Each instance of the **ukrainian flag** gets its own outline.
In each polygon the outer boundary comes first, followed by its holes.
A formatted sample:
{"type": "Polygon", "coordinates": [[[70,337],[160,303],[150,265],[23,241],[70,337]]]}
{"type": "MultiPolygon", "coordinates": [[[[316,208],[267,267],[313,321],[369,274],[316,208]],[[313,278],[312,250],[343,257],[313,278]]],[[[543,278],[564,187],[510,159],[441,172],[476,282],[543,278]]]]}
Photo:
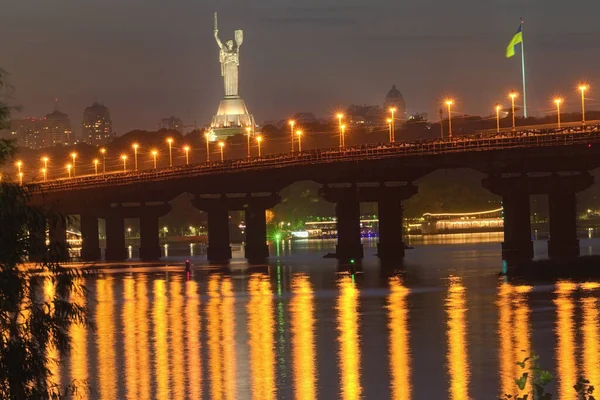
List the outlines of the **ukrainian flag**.
{"type": "Polygon", "coordinates": [[[509,58],[515,55],[515,50],[518,44],[523,42],[522,25],[520,25],[517,31],[510,42],[506,50],[506,57],[509,58]]]}

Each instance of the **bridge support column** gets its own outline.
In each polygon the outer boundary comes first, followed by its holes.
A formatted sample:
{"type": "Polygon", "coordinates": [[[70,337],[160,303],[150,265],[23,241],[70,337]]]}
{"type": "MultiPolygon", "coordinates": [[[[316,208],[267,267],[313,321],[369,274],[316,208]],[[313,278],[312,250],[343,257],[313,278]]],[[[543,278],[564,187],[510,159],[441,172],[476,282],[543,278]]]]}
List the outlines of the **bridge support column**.
{"type": "Polygon", "coordinates": [[[98,218],[95,216],[81,215],[80,220],[82,239],[81,258],[85,261],[96,261],[100,259],[101,255],[98,228],[98,218]]]}
{"type": "Polygon", "coordinates": [[[533,243],[531,239],[530,200],[528,193],[516,190],[514,193],[506,193],[503,197],[504,229],[504,241],[502,244],[502,256],[504,260],[529,259],[533,258],[533,243]]]}
{"type": "Polygon", "coordinates": [[[560,260],[577,258],[580,254],[579,240],[577,239],[576,212],[576,197],[574,193],[554,192],[549,194],[549,213],[550,219],[549,223],[550,237],[548,241],[548,253],[550,258],[560,260]]]}
{"type": "Polygon", "coordinates": [[[325,187],[320,190],[320,195],[328,201],[336,203],[337,233],[338,239],[336,247],[336,259],[344,261],[353,259],[358,260],[363,258],[363,247],[361,243],[360,214],[360,204],[357,187],[354,185],[350,187],[325,187]]]}
{"type": "Polygon", "coordinates": [[[154,213],[146,213],[139,217],[140,229],[140,250],[139,248],[140,258],[144,261],[155,261],[160,259],[161,255],[159,236],[159,216],[154,213]]]}
{"type": "Polygon", "coordinates": [[[266,210],[273,207],[280,202],[280,197],[273,193],[272,195],[263,197],[251,197],[249,194],[244,200],[246,204],[244,204],[246,225],[246,237],[245,256],[250,263],[262,263],[269,257],[269,251],[267,241],[266,210]]]}
{"type": "Polygon", "coordinates": [[[59,215],[57,215],[52,217],[49,223],[49,257],[51,261],[65,261],[69,259],[68,251],[66,218],[59,215]]]}
{"type": "Polygon", "coordinates": [[[106,261],[122,261],[127,259],[127,250],[125,244],[125,236],[124,217],[120,215],[112,215],[106,218],[106,251],[105,253],[106,261]]]}
{"type": "Polygon", "coordinates": [[[207,213],[208,227],[208,239],[207,258],[209,262],[224,264],[228,263],[232,256],[229,235],[229,220],[227,200],[225,196],[208,198],[196,197],[192,202],[195,207],[202,211],[207,213]]]}
{"type": "Polygon", "coordinates": [[[29,227],[29,237],[30,241],[29,256],[29,262],[41,262],[47,258],[46,233],[46,220],[43,218],[39,218],[41,219],[32,222],[29,227]]]}
{"type": "Polygon", "coordinates": [[[378,245],[378,258],[388,260],[399,259],[405,257],[405,244],[403,240],[403,201],[411,197],[418,192],[418,188],[410,184],[406,186],[389,187],[383,186],[374,191],[378,197],[379,240],[378,245]]]}

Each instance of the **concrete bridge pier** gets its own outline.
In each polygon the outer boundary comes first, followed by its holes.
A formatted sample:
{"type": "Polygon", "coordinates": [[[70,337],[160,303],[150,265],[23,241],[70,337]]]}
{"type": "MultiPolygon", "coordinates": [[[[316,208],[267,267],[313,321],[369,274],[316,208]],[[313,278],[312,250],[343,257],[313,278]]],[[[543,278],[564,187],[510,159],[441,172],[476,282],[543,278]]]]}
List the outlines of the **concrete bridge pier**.
{"type": "Polygon", "coordinates": [[[124,215],[114,214],[108,216],[106,219],[106,250],[105,255],[106,261],[124,261],[127,257],[127,250],[125,244],[125,232],[124,215]]]}
{"type": "Polygon", "coordinates": [[[101,257],[101,253],[99,240],[98,223],[98,217],[87,215],[81,215],[80,220],[82,240],[81,257],[83,261],[98,261],[101,257]]]}
{"type": "Polygon", "coordinates": [[[52,261],[65,261],[69,259],[67,239],[67,230],[66,217],[59,215],[54,215],[49,221],[49,259],[52,261]]]}
{"type": "Polygon", "coordinates": [[[29,254],[29,262],[41,262],[47,258],[46,233],[46,222],[45,218],[39,218],[41,219],[32,222],[29,226],[29,237],[30,241],[29,254]]]}
{"type": "Polygon", "coordinates": [[[159,234],[159,215],[152,211],[143,213],[139,218],[140,236],[140,241],[139,256],[142,261],[155,261],[161,258],[161,252],[159,234]]]}
{"type": "Polygon", "coordinates": [[[379,238],[378,246],[378,257],[383,260],[391,260],[403,258],[405,255],[405,244],[403,240],[403,201],[418,193],[418,188],[410,184],[403,186],[381,186],[375,192],[378,197],[379,238]]]}
{"type": "Polygon", "coordinates": [[[228,263],[232,256],[229,235],[229,219],[227,202],[224,195],[217,197],[196,197],[192,202],[193,206],[202,211],[207,213],[208,227],[208,239],[207,258],[210,263],[224,264],[228,263]]]}
{"type": "Polygon", "coordinates": [[[280,196],[276,194],[271,194],[267,196],[253,197],[248,194],[244,200],[244,205],[246,228],[246,237],[245,256],[250,263],[262,263],[269,257],[269,250],[267,242],[266,210],[272,208],[281,201],[280,196]]]}
{"type": "Polygon", "coordinates": [[[320,191],[320,196],[328,201],[336,204],[335,208],[337,221],[337,231],[338,241],[336,247],[336,258],[341,261],[356,260],[362,259],[364,254],[361,242],[360,215],[360,202],[356,185],[337,187],[324,186],[320,191]]]}

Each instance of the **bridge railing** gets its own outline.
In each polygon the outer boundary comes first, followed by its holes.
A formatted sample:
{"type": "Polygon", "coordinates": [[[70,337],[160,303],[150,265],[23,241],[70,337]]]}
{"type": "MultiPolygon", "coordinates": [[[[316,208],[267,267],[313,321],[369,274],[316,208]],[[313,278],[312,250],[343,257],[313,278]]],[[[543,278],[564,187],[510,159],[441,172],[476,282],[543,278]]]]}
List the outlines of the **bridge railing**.
{"type": "Polygon", "coordinates": [[[34,194],[57,191],[127,185],[149,181],[165,180],[197,176],[207,174],[232,173],[244,170],[258,170],[296,166],[332,163],[407,156],[428,156],[460,152],[487,151],[514,148],[558,146],[600,141],[600,124],[583,128],[566,128],[549,132],[539,131],[518,132],[510,134],[485,135],[481,137],[456,137],[453,141],[431,140],[374,144],[354,146],[338,149],[327,149],[311,150],[299,153],[286,153],[248,159],[227,160],[152,170],[88,176],[38,183],[30,185],[30,191],[34,194]]]}

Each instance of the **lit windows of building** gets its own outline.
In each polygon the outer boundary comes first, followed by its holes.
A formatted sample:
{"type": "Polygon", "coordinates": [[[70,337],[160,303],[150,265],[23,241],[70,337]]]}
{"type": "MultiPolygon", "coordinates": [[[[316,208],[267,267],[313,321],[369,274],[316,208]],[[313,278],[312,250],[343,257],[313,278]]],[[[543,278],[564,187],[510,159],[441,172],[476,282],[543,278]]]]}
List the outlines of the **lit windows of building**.
{"type": "Polygon", "coordinates": [[[114,136],[109,109],[105,105],[95,102],[84,110],[82,124],[82,141],[86,142],[93,145],[104,145],[111,141],[114,136]]]}
{"type": "Polygon", "coordinates": [[[183,133],[183,128],[184,128],[182,120],[173,116],[170,117],[161,119],[158,123],[158,130],[168,130],[177,131],[181,133],[183,133]]]}

